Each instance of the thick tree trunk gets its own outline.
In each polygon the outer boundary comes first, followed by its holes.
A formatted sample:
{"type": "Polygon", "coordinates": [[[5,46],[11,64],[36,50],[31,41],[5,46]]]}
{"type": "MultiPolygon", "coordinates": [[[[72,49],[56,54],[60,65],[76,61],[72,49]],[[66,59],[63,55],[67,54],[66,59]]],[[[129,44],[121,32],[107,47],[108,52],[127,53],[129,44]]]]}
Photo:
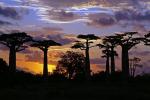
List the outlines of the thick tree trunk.
{"type": "Polygon", "coordinates": [[[114,74],[115,72],[115,63],[114,52],[114,48],[112,46],[111,51],[111,74],[114,74]]]}
{"type": "Polygon", "coordinates": [[[15,47],[11,47],[10,49],[9,56],[9,67],[11,72],[14,73],[16,72],[16,54],[15,47]]]}
{"type": "Polygon", "coordinates": [[[124,47],[122,47],[122,72],[125,79],[126,77],[126,80],[129,76],[129,58],[128,49],[124,47]]]}
{"type": "Polygon", "coordinates": [[[106,73],[108,76],[110,72],[109,69],[109,55],[107,55],[106,60],[106,73]]]}
{"type": "Polygon", "coordinates": [[[44,49],[44,59],[43,72],[43,76],[44,78],[48,77],[48,66],[47,61],[48,63],[47,58],[47,50],[48,52],[47,48],[45,51],[44,49]]]}
{"type": "Polygon", "coordinates": [[[86,70],[85,72],[87,81],[88,80],[90,80],[90,75],[91,77],[90,72],[91,74],[90,69],[90,63],[89,50],[89,45],[87,40],[86,45],[86,49],[85,51],[86,57],[85,56],[86,67],[85,71],[86,70]]]}

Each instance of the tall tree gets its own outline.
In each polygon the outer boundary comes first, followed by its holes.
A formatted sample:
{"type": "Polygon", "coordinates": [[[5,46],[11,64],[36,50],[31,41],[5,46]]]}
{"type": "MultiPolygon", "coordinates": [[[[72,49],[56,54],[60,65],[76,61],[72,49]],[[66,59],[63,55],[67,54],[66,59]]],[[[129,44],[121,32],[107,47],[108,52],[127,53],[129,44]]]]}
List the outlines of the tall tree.
{"type": "Polygon", "coordinates": [[[31,41],[32,39],[32,37],[28,35],[24,32],[17,32],[19,33],[4,34],[0,35],[0,43],[8,47],[10,52],[9,53],[9,67],[11,72],[14,73],[16,70],[16,52],[18,52],[26,49],[24,48],[27,48],[27,44],[26,46],[25,43],[31,41]]]}
{"type": "Polygon", "coordinates": [[[123,34],[116,34],[117,38],[116,36],[117,43],[121,46],[122,50],[122,71],[124,78],[128,78],[129,76],[129,55],[128,51],[134,46],[140,43],[140,42],[142,38],[139,37],[137,32],[126,32],[123,34]]]}
{"type": "Polygon", "coordinates": [[[34,43],[30,45],[33,47],[36,47],[43,51],[44,53],[44,57],[43,64],[44,62],[43,67],[43,76],[45,79],[48,75],[48,64],[47,66],[48,62],[47,54],[48,52],[48,48],[51,46],[58,46],[62,45],[52,40],[42,40],[40,41],[34,41],[34,43]]]}
{"type": "Polygon", "coordinates": [[[115,68],[112,68],[112,64],[113,64],[113,67],[114,67],[115,63],[112,63],[112,62],[115,62],[115,60],[114,59],[112,59],[112,55],[113,55],[113,58],[114,58],[114,56],[118,56],[117,52],[114,50],[114,48],[112,49],[112,47],[109,42],[106,42],[106,40],[105,40],[106,38],[103,39],[103,42],[99,44],[97,44],[97,45],[99,48],[102,49],[102,53],[104,54],[102,56],[103,58],[106,58],[106,72],[107,74],[110,74],[110,70],[109,70],[110,69],[109,66],[110,65],[109,62],[110,62],[110,60],[111,60],[111,74],[113,74],[115,72],[115,68]],[[111,58],[111,59],[110,59],[111,58]]]}
{"type": "Polygon", "coordinates": [[[108,44],[110,48],[110,52],[111,62],[111,74],[114,74],[115,72],[115,56],[117,56],[117,52],[113,49],[118,45],[116,38],[116,36],[108,36],[103,39],[104,44],[108,44]]]}
{"type": "Polygon", "coordinates": [[[58,67],[64,67],[62,68],[66,69],[67,75],[68,73],[68,78],[70,79],[74,78],[78,75],[84,75],[85,60],[85,58],[83,54],[79,52],[69,51],[68,50],[65,54],[60,57],[61,58],[58,62],[58,67]]]}
{"type": "Polygon", "coordinates": [[[86,40],[84,42],[82,41],[76,41],[78,42],[71,47],[74,48],[80,48],[81,50],[85,50],[85,62],[86,64],[85,63],[86,68],[85,69],[86,79],[89,80],[91,75],[90,64],[89,49],[93,47],[93,46],[90,45],[94,42],[92,41],[95,40],[99,39],[99,37],[94,35],[95,34],[90,34],[86,35],[78,35],[77,38],[86,40]]]}
{"type": "Polygon", "coordinates": [[[103,55],[101,56],[104,58],[106,58],[106,70],[105,71],[108,76],[110,73],[109,63],[110,59],[110,46],[109,45],[105,43],[106,44],[97,44],[97,45],[100,49],[104,49],[102,51],[103,55]]]}

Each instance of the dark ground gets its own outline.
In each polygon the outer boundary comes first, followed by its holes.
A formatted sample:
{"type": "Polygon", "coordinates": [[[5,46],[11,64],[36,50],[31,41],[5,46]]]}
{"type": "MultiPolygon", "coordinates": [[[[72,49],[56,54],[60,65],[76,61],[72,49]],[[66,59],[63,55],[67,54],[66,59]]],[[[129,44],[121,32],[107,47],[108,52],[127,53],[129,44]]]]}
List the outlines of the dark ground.
{"type": "Polygon", "coordinates": [[[28,84],[12,85],[0,88],[0,96],[1,100],[44,100],[57,100],[55,99],[74,100],[82,99],[91,100],[111,100],[109,99],[118,100],[125,100],[129,99],[134,100],[150,100],[150,86],[147,84],[129,84],[124,85],[122,84],[107,84],[96,82],[96,83],[68,82],[52,82],[50,83],[40,83],[28,84]]]}
{"type": "Polygon", "coordinates": [[[0,77],[0,100],[61,100],[110,100],[150,100],[150,77],[145,77],[147,78],[142,77],[132,80],[128,82],[114,81],[94,80],[89,82],[83,81],[79,81],[59,80],[49,80],[45,81],[38,78],[32,77],[34,76],[27,75],[26,78],[25,78],[21,76],[18,77],[13,79],[13,77],[10,79],[0,77]]]}

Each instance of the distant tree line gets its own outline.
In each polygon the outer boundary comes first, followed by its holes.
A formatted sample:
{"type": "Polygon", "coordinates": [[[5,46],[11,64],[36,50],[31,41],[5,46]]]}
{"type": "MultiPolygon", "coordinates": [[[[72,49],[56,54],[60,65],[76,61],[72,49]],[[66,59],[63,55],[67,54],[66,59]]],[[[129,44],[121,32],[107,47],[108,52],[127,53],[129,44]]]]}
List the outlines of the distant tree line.
{"type": "MultiPolygon", "coordinates": [[[[138,63],[141,60],[137,58],[129,59],[129,50],[133,47],[142,42],[149,47],[150,43],[150,33],[147,34],[142,37],[138,35],[138,32],[124,32],[126,33],[112,35],[112,36],[99,37],[94,35],[95,34],[79,35],[76,37],[80,39],[80,41],[76,41],[72,46],[71,48],[74,49],[79,49],[84,50],[85,54],[85,58],[82,53],[72,51],[68,51],[64,54],[61,56],[56,69],[54,72],[57,72],[66,75],[69,79],[73,79],[77,77],[77,76],[81,76],[85,77],[86,80],[90,80],[91,76],[90,62],[90,58],[89,54],[90,48],[94,47],[98,47],[103,50],[102,51],[103,54],[102,57],[106,58],[106,69],[105,71],[106,75],[112,75],[116,73],[115,70],[116,66],[115,65],[115,56],[119,56],[115,49],[116,47],[120,46],[122,49],[122,54],[121,52],[122,58],[121,60],[122,64],[122,75],[125,80],[127,80],[130,76],[134,76],[135,72],[136,66],[139,66],[138,63]],[[97,44],[95,41],[96,40],[100,39],[103,41],[97,44]]],[[[61,43],[58,43],[53,40],[34,40],[31,36],[24,32],[19,32],[17,33],[5,34],[1,34],[0,37],[0,44],[4,45],[9,48],[9,64],[8,71],[13,74],[15,74],[16,70],[16,53],[24,50],[29,46],[38,48],[43,51],[44,55],[43,64],[43,77],[46,78],[48,77],[48,58],[47,56],[49,47],[54,46],[61,46],[61,43]]],[[[0,72],[6,71],[6,67],[0,67],[0,72]]],[[[1,60],[0,61],[1,66],[6,66],[8,65],[1,60]]]]}

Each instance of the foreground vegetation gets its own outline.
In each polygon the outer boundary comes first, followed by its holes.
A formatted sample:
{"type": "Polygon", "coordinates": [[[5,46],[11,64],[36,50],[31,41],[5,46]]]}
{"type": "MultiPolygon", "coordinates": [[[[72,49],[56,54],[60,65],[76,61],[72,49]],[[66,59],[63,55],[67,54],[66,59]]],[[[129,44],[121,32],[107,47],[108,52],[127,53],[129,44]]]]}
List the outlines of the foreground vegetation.
{"type": "Polygon", "coordinates": [[[15,76],[9,75],[0,75],[0,98],[3,100],[8,100],[13,99],[13,100],[17,99],[26,100],[34,100],[32,99],[41,100],[41,99],[48,100],[55,100],[59,99],[70,100],[84,99],[91,100],[99,100],[99,99],[103,100],[107,100],[111,99],[120,100],[120,99],[125,100],[129,99],[138,100],[142,99],[143,100],[149,100],[150,98],[150,94],[149,96],[150,90],[150,85],[149,87],[150,81],[150,75],[148,75],[138,76],[134,78],[130,78],[128,82],[124,82],[119,76],[120,72],[116,73],[116,76],[110,76],[109,79],[105,77],[105,73],[103,72],[96,74],[92,76],[90,81],[80,80],[70,80],[65,77],[61,75],[55,75],[53,74],[49,76],[46,81],[42,76],[36,75],[36,76],[29,73],[26,73],[21,71],[17,71],[15,76]]]}

